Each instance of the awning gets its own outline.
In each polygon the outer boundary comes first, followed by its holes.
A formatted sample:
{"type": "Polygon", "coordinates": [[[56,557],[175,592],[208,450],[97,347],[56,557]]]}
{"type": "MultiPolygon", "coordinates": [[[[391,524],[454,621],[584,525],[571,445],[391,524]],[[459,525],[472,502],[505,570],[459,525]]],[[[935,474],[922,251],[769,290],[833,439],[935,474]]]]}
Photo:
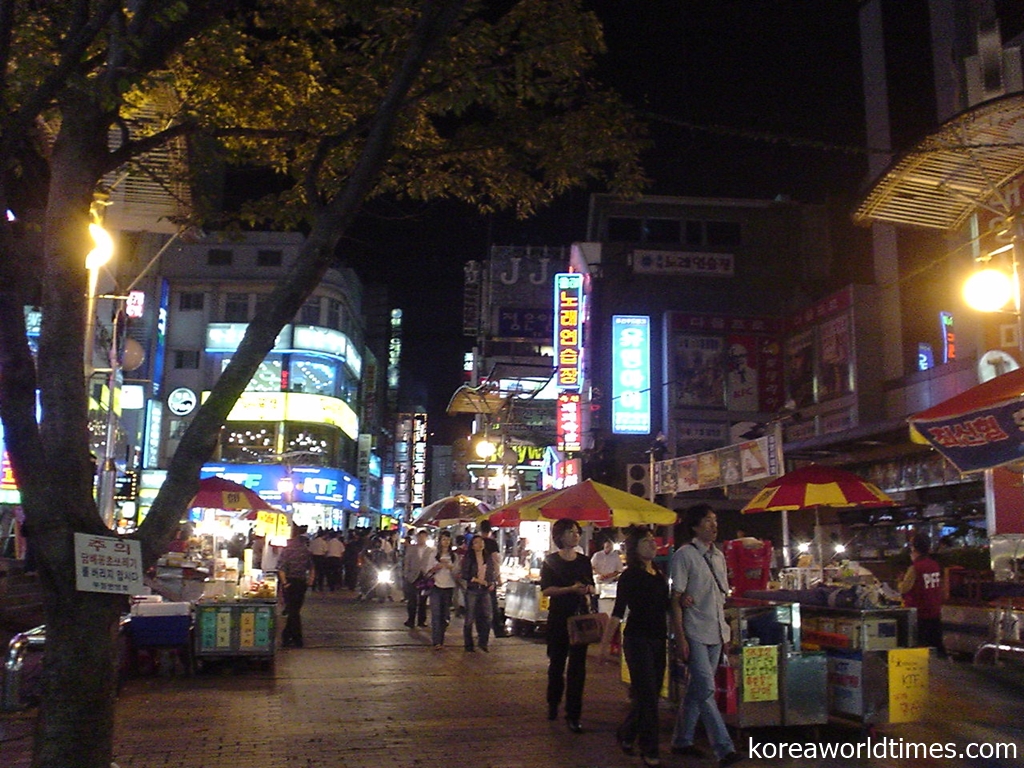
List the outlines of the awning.
{"type": "Polygon", "coordinates": [[[1024,172],[1024,94],[1017,93],[981,104],[949,120],[936,131],[899,157],[875,183],[854,214],[856,223],[885,222],[944,230],[958,229],[978,207],[987,205],[1002,212],[1007,208],[998,197],[998,190],[1024,172]]]}
{"type": "Polygon", "coordinates": [[[490,388],[478,387],[474,388],[464,384],[456,390],[449,403],[446,411],[448,415],[463,414],[472,414],[495,415],[499,413],[507,406],[508,400],[498,392],[490,388]]]}
{"type": "Polygon", "coordinates": [[[978,385],[909,418],[911,428],[963,472],[972,472],[999,466],[1024,459],[1024,433],[1021,426],[1024,422],[1024,369],[1017,369],[978,385]]]}

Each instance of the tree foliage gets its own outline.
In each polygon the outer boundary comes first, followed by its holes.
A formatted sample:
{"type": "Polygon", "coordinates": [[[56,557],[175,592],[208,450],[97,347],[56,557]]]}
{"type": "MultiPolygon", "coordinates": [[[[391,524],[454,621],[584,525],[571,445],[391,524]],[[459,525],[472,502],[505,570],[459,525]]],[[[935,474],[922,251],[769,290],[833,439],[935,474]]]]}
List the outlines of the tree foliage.
{"type": "Polygon", "coordinates": [[[419,0],[75,0],[43,2],[0,2],[0,205],[17,211],[18,220],[0,222],[0,413],[27,520],[26,531],[46,594],[46,676],[35,765],[103,768],[111,762],[115,665],[113,638],[124,598],[75,591],[74,532],[109,533],[95,508],[82,363],[85,346],[85,235],[91,203],[104,174],[145,162],[146,153],[179,136],[193,138],[193,170],[224,160],[271,167],[293,181],[284,194],[249,206],[248,220],[306,225],[309,233],[297,264],[275,290],[182,439],[152,510],[138,533],[148,567],[162,551],[197,486],[199,469],[211,454],[228,413],[285,323],[293,317],[335,257],[335,247],[368,196],[387,194],[414,199],[456,198],[486,210],[513,208],[525,216],[574,186],[596,182],[623,193],[637,191],[644,180],[637,161],[643,131],[618,98],[587,78],[602,47],[600,24],[577,0],[419,0]],[[151,129],[131,119],[156,94],[173,94],[174,111],[163,124],[151,129]],[[39,304],[44,319],[35,355],[25,336],[24,304],[39,304]],[[35,422],[37,394],[43,420],[35,422]]]}

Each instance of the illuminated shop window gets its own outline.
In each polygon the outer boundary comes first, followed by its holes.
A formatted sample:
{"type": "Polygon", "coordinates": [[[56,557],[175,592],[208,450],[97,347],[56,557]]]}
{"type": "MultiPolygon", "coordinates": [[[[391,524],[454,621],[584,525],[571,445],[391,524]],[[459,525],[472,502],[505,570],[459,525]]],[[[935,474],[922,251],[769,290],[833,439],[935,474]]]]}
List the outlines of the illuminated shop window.
{"type": "Polygon", "coordinates": [[[291,355],[289,369],[289,390],[293,392],[300,392],[324,395],[334,397],[337,393],[338,388],[337,384],[339,364],[328,361],[320,358],[291,355]]]}
{"type": "Polygon", "coordinates": [[[221,460],[243,463],[248,462],[259,462],[273,459],[276,455],[274,450],[276,431],[274,427],[256,422],[238,422],[224,428],[222,432],[221,447],[221,460]]]}
{"type": "MultiPolygon", "coordinates": [[[[267,357],[261,364],[245,388],[249,392],[278,392],[282,390],[281,384],[283,367],[281,357],[267,357]]],[[[230,361],[231,357],[223,357],[221,363],[221,372],[225,369],[230,361]]]]}
{"type": "Polygon", "coordinates": [[[339,429],[325,425],[288,423],[285,430],[285,452],[293,454],[303,454],[301,463],[332,465],[337,454],[339,429]]]}

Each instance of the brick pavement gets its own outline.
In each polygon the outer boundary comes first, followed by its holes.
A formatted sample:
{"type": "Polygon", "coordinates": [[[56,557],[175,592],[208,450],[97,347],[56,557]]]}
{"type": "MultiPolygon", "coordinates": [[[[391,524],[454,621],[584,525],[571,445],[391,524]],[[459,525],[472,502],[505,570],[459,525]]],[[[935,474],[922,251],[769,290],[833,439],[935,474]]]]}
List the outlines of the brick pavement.
{"type": "MultiPolygon", "coordinates": [[[[280,650],[271,671],[226,663],[216,664],[196,676],[134,678],[126,684],[118,701],[115,758],[120,768],[278,768],[321,766],[336,768],[452,768],[518,768],[550,766],[569,768],[619,768],[640,766],[639,758],[625,756],[616,749],[613,732],[625,708],[625,691],[614,665],[589,664],[583,721],[587,733],[571,735],[561,721],[546,721],[544,695],[546,660],[541,640],[520,637],[493,640],[491,654],[465,654],[461,648],[461,619],[452,623],[445,652],[433,652],[426,630],[410,631],[401,625],[406,616],[401,603],[359,604],[345,593],[311,594],[304,612],[306,648],[280,650]]],[[[976,673],[966,665],[937,661],[933,666],[934,690],[930,715],[925,722],[886,728],[886,734],[928,741],[986,741],[1014,739],[1024,756],[1024,707],[1019,688],[976,673]]],[[[33,721],[31,712],[0,715],[0,764],[6,768],[28,768],[29,731],[33,721]]],[[[777,741],[811,740],[856,741],[862,736],[855,728],[825,725],[814,734],[811,729],[772,728],[753,732],[754,738],[777,741]]],[[[673,711],[667,702],[662,705],[663,763],[668,766],[713,765],[667,755],[673,711]]],[[[841,765],[842,761],[791,759],[766,761],[774,765],[807,767],[841,765]]],[[[975,762],[988,768],[1021,764],[1019,760],[975,762]]],[[[871,760],[863,765],[896,765],[894,761],[871,760]]]]}

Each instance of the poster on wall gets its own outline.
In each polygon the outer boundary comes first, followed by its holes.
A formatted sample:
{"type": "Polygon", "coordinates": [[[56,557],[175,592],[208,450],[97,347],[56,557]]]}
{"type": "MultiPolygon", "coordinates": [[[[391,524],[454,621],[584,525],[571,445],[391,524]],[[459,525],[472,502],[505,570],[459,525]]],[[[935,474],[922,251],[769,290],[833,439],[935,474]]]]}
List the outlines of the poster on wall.
{"type": "Polygon", "coordinates": [[[720,336],[692,335],[679,335],[674,340],[674,368],[671,379],[675,382],[677,407],[707,407],[722,408],[724,404],[724,366],[722,360],[725,339],[720,336]]]}
{"type": "Polygon", "coordinates": [[[852,346],[850,314],[845,313],[821,323],[818,328],[819,340],[819,357],[818,402],[843,396],[852,392],[853,375],[851,350],[852,346]]]}
{"type": "Polygon", "coordinates": [[[797,408],[805,407],[814,403],[814,335],[813,330],[807,330],[788,339],[785,345],[785,352],[786,390],[788,398],[792,400],[797,408]]]}
{"type": "Polygon", "coordinates": [[[678,492],[683,492],[696,490],[700,488],[697,475],[697,460],[693,457],[688,457],[675,460],[676,475],[676,487],[678,492]]]}
{"type": "Polygon", "coordinates": [[[757,352],[757,340],[751,336],[734,336],[727,337],[724,358],[726,365],[726,405],[729,411],[759,411],[759,382],[757,352]]]}

